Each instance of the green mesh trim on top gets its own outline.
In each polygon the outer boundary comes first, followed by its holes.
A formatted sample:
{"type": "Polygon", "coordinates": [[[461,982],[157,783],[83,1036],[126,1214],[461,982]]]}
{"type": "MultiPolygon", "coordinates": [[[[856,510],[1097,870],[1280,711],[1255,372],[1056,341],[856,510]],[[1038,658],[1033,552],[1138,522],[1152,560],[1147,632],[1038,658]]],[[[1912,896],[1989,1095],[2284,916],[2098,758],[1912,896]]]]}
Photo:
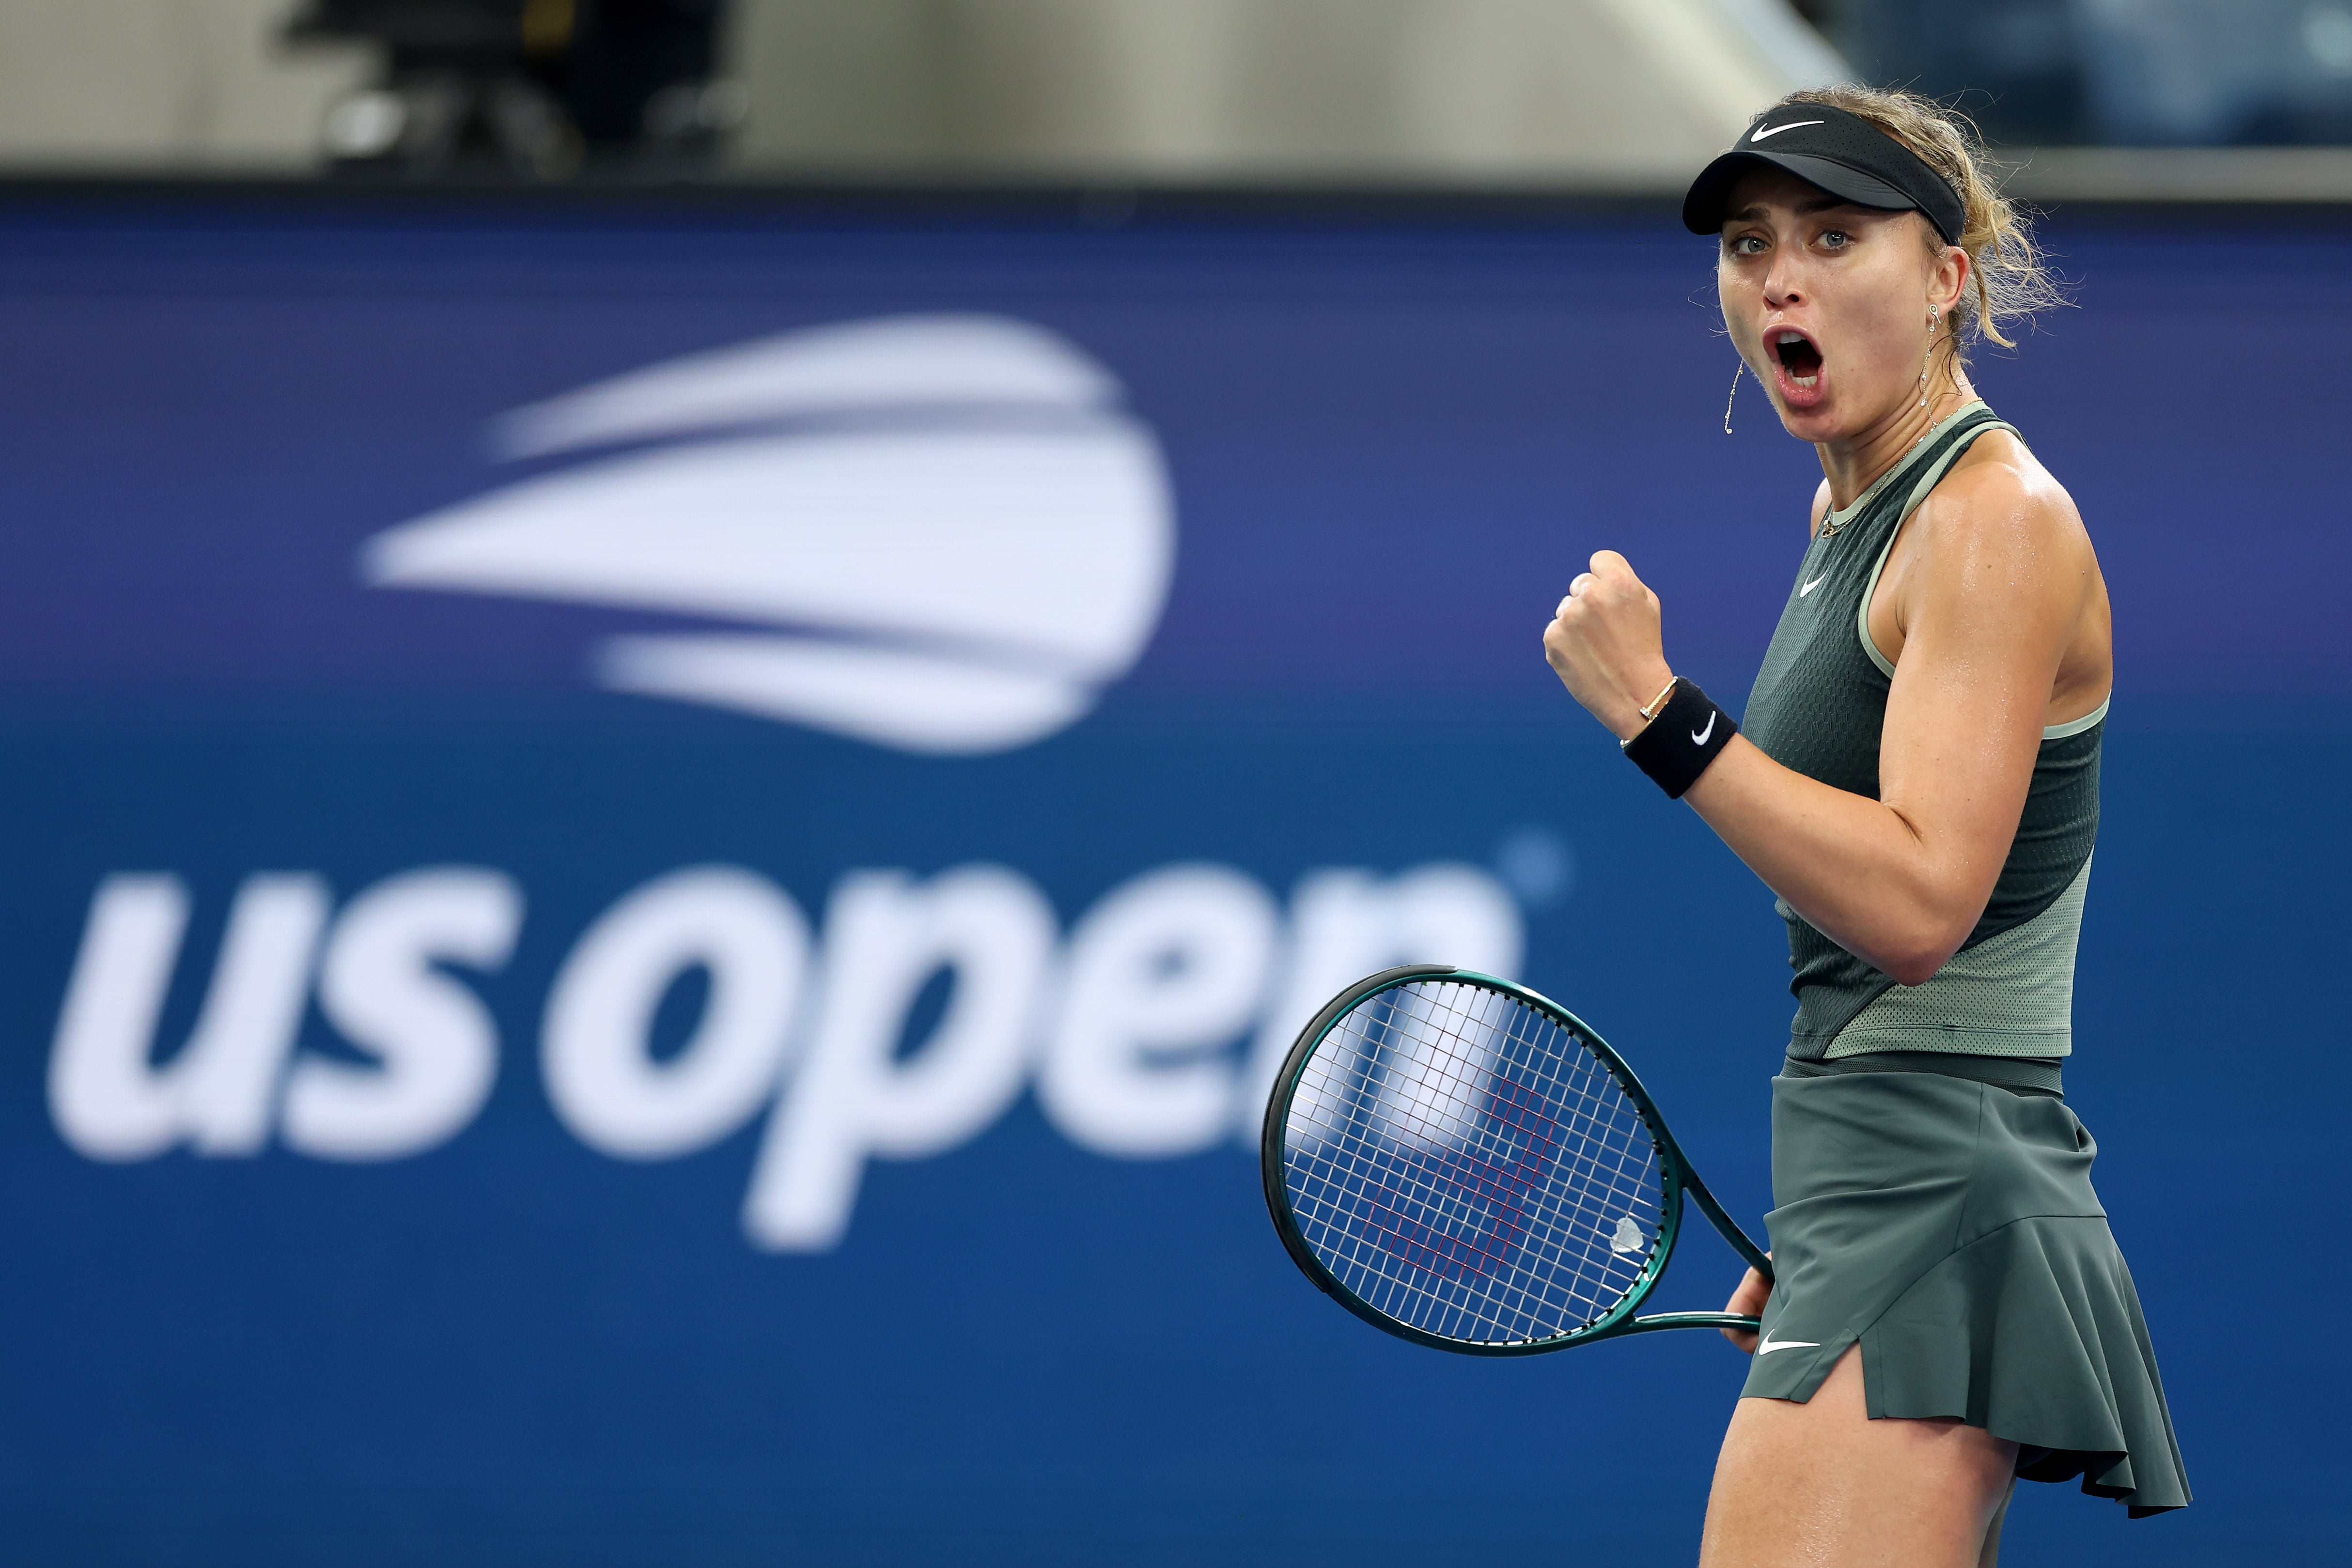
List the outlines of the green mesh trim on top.
{"type": "Polygon", "coordinates": [[[2071,1054],[2071,1011],[2075,958],[2091,866],[2087,859],[2059,898],[2034,918],[1958,952],[1935,976],[1918,987],[1889,986],[1861,1009],[1827,1046],[1827,1058],[1832,1060],[1881,1051],[1927,1051],[2017,1057],[2063,1057],[2071,1054]]]}
{"type": "Polygon", "coordinates": [[[2044,727],[2042,734],[2044,740],[2062,739],[2084,733],[2102,724],[2107,718],[2112,704],[2112,691],[2095,710],[2075,719],[2044,727]]]}

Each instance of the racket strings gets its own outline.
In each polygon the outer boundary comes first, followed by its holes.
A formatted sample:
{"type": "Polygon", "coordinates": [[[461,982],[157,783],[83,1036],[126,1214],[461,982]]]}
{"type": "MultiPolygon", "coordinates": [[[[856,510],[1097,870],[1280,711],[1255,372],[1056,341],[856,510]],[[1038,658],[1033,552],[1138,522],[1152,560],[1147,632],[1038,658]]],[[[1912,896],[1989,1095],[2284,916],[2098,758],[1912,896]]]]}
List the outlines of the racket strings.
{"type": "MultiPolygon", "coordinates": [[[[1527,1246],[1526,1208],[1508,1200],[1533,1188],[1554,1153],[1527,1113],[1528,1100],[1507,1076],[1492,1075],[1485,1149],[1460,1147],[1466,1113],[1475,1114],[1465,1083],[1459,1044],[1496,1021],[1492,1016],[1462,1018],[1461,997],[1421,1019],[1457,1045],[1454,1061],[1432,1061],[1426,1051],[1410,1051],[1405,1078],[1417,1093],[1381,1095],[1397,1137],[1388,1140],[1437,1157],[1417,1171],[1389,1150],[1352,1149],[1334,1163],[1368,1181],[1341,1183],[1340,1199],[1354,1197],[1379,1258],[1360,1245],[1349,1249],[1381,1288],[1383,1307],[1447,1305],[1453,1328],[1479,1339],[1526,1337],[1528,1313],[1529,1277],[1568,1267],[1574,1275],[1566,1294],[1591,1306],[1622,1295],[1596,1276],[1591,1246],[1564,1248],[1539,1231],[1527,1246]],[[1535,1134],[1535,1147],[1524,1149],[1508,1193],[1492,1144],[1514,1132],[1535,1134]],[[1483,1221],[1486,1233],[1466,1238],[1448,1228],[1483,1221]],[[1454,1288],[1431,1291],[1431,1274],[1454,1288]],[[1438,1301],[1410,1300],[1416,1290],[1438,1301]]],[[[1636,1145],[1623,1137],[1625,1117],[1613,1128],[1591,1113],[1595,1062],[1582,1075],[1571,1104],[1581,1113],[1570,1124],[1586,1146],[1577,1150],[1585,1177],[1614,1191],[1625,1208],[1642,1209],[1638,1173],[1626,1167],[1636,1145]]],[[[1538,1015],[1513,1019],[1509,1043],[1520,1048],[1545,1043],[1529,1030],[1551,1027],[1538,1015]]],[[[1354,1137],[1380,1134],[1360,1104],[1349,1118],[1354,1137]]],[[[1355,1029],[1356,1046],[1380,1046],[1375,1029],[1355,1029]]],[[[1472,998],[1482,1011],[1508,1000],[1474,990],[1472,998]]]]}
{"type": "Polygon", "coordinates": [[[1404,983],[1361,1001],[1325,1034],[1297,1081],[1285,1129],[1285,1176],[1294,1215],[1307,1246],[1348,1291],[1399,1322],[1444,1338],[1504,1344],[1554,1338],[1596,1320],[1622,1301],[1646,1266],[1663,1210],[1662,1166],[1655,1144],[1629,1096],[1574,1031],[1510,996],[1451,979],[1404,983]]]}

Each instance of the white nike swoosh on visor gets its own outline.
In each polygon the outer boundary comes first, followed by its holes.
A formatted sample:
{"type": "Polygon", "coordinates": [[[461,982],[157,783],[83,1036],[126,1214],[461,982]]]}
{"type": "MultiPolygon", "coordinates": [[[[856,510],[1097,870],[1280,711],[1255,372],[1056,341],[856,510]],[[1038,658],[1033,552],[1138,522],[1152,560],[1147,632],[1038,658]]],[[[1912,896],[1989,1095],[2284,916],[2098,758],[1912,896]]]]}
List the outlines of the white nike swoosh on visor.
{"type": "Polygon", "coordinates": [[[1759,1357],[1774,1352],[1790,1348],[1817,1348],[1820,1342],[1804,1342],[1773,1341],[1769,1336],[1760,1341],[1755,1353],[1759,1357]]]}
{"type": "Polygon", "coordinates": [[[1705,745],[1711,733],[1719,714],[1711,713],[1706,724],[1701,731],[1692,733],[1693,742],[1697,745],[1705,745]]]}
{"type": "Polygon", "coordinates": [[[1787,130],[1806,126],[1826,124],[1825,120],[1790,122],[1780,126],[1758,128],[1750,136],[1751,142],[1758,142],[1787,130]]]}
{"type": "Polygon", "coordinates": [[[1801,597],[1807,596],[1827,578],[1825,573],[1811,581],[1801,584],[1799,591],[1801,597]]]}

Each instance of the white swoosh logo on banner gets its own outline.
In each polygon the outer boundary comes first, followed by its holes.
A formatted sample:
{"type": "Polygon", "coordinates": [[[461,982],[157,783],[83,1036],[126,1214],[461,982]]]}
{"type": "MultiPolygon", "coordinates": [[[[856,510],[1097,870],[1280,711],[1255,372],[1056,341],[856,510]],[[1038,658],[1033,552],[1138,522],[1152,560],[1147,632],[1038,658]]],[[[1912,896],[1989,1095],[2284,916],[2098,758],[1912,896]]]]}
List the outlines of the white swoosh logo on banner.
{"type": "Polygon", "coordinates": [[[1813,125],[1820,125],[1827,123],[1820,120],[1791,122],[1782,125],[1766,128],[1760,127],[1752,133],[1750,139],[1751,142],[1758,142],[1787,130],[1813,125]]]}
{"type": "Polygon", "coordinates": [[[590,654],[593,679],[611,689],[732,709],[925,755],[978,755],[1025,746],[1076,723],[1134,664],[1157,627],[1169,593],[1176,527],[1167,477],[1152,432],[1120,408],[1118,381],[1074,346],[1029,322],[988,316],[900,316],[810,328],[634,371],[508,414],[496,428],[499,446],[517,457],[625,449],[530,476],[379,534],[364,549],[362,573],[375,587],[562,601],[705,622],[604,636],[590,654]]]}

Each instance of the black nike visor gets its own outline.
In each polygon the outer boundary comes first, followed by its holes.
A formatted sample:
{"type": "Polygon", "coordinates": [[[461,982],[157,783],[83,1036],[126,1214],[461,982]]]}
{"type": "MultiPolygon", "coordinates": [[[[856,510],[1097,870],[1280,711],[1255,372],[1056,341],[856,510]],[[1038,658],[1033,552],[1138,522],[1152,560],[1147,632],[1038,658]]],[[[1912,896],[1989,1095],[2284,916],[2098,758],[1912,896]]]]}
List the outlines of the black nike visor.
{"type": "Polygon", "coordinates": [[[1681,210],[1685,227],[1696,235],[1719,233],[1737,182],[1753,167],[1775,166],[1849,203],[1874,209],[1920,211],[1948,245],[1965,229],[1965,205],[1952,185],[1913,152],[1869,120],[1834,106],[1801,101],[1780,105],[1756,119],[1733,147],[1709,163],[1690,185],[1681,210]]]}

